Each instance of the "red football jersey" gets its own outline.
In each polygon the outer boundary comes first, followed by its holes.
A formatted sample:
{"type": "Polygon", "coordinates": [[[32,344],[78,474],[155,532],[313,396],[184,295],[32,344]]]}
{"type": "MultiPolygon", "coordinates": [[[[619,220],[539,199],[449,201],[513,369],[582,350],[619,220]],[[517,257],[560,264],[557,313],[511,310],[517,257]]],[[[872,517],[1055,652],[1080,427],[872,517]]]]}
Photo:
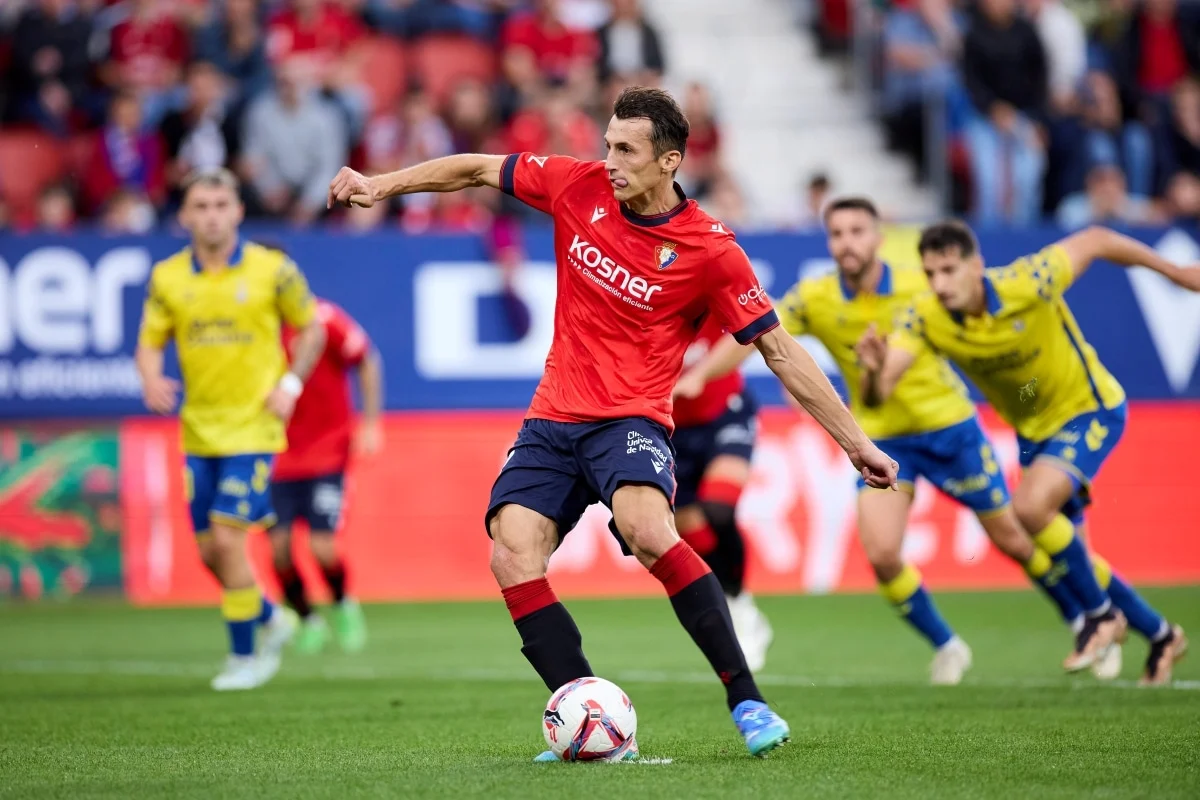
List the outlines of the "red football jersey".
{"type": "MultiPolygon", "coordinates": [[[[318,299],[317,312],[325,327],[327,339],[324,351],[306,382],[287,430],[288,448],[277,460],[273,476],[280,481],[319,477],[344,471],[349,460],[354,423],[354,414],[348,370],[360,364],[370,350],[370,342],[364,331],[347,313],[331,302],[318,299]]],[[[290,358],[295,331],[285,328],[282,339],[290,358]]]]}
{"type": "MultiPolygon", "coordinates": [[[[731,398],[742,393],[745,383],[742,373],[737,369],[728,374],[710,381],[705,385],[701,394],[694,398],[676,398],[672,417],[677,427],[697,426],[713,422],[729,409],[731,398]]],[[[718,319],[710,316],[701,327],[694,340],[684,354],[684,368],[690,368],[700,361],[726,334],[724,326],[718,319]]]]}
{"type": "Polygon", "coordinates": [[[505,159],[501,174],[501,190],[553,216],[557,272],[557,295],[553,341],[528,416],[561,422],[585,422],[633,416],[647,417],[673,430],[671,392],[682,370],[683,354],[710,313],[744,345],[780,324],[770,301],[732,233],[688,199],[666,213],[647,217],[634,214],[615,199],[603,162],[585,162],[561,156],[542,157],[520,152],[505,159]]]}

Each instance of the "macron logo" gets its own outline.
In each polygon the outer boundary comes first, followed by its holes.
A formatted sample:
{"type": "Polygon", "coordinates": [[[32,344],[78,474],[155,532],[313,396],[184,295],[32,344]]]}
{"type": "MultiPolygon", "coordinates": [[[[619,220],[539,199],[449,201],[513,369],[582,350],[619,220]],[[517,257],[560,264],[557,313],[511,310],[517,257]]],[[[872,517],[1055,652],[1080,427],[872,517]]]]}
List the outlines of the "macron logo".
{"type": "Polygon", "coordinates": [[[593,212],[591,219],[591,223],[595,223],[599,220],[605,217],[607,212],[601,207],[597,207],[593,212]]]}

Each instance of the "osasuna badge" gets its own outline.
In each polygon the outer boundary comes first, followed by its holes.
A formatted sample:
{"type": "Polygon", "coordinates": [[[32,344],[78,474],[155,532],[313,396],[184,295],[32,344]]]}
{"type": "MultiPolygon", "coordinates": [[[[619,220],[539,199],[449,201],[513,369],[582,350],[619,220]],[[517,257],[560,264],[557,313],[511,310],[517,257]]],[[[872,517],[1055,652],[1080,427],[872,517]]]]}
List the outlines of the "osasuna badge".
{"type": "Polygon", "coordinates": [[[678,256],[676,249],[676,244],[668,242],[664,242],[655,249],[655,256],[659,271],[664,270],[674,263],[678,256]]]}

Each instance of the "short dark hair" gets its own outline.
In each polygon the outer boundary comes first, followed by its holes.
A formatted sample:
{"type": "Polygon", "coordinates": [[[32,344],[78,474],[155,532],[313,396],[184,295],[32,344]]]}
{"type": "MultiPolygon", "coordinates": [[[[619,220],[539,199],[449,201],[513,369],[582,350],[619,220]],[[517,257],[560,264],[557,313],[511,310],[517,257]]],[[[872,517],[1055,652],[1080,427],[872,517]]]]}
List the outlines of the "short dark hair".
{"type": "Polygon", "coordinates": [[[235,195],[239,195],[239,182],[233,172],[223,167],[194,170],[183,179],[180,189],[182,194],[185,198],[194,186],[201,185],[211,188],[217,188],[222,187],[230,189],[235,195]]]}
{"type": "Polygon", "coordinates": [[[615,101],[613,111],[616,118],[622,120],[645,118],[651,122],[651,140],[655,159],[672,150],[680,151],[681,156],[685,154],[690,125],[680,106],[670,94],[660,89],[637,86],[624,88],[615,101]]]}
{"type": "Polygon", "coordinates": [[[922,256],[928,253],[944,253],[953,248],[957,248],[961,256],[965,258],[975,255],[979,250],[978,242],[974,234],[966,224],[957,220],[946,220],[928,226],[922,231],[918,245],[918,251],[922,256]]]}
{"type": "Polygon", "coordinates": [[[831,215],[838,211],[854,210],[866,212],[877,222],[880,218],[878,210],[873,201],[864,196],[847,196],[833,200],[827,204],[823,213],[823,219],[827,225],[831,215]]]}

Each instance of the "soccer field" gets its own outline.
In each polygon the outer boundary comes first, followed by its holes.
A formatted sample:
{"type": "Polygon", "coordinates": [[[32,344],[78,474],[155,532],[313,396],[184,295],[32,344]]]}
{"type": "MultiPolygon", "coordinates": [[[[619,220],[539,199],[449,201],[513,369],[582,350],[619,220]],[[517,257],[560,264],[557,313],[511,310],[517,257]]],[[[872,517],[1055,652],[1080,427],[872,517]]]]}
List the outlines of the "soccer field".
{"type": "MultiPolygon", "coordinates": [[[[214,609],[138,610],[115,604],[0,607],[0,798],[146,797],[635,798],[955,797],[986,798],[1113,797],[1195,798],[1200,795],[1200,658],[1182,662],[1174,689],[1133,689],[1146,648],[1131,638],[1122,679],[1113,686],[1059,674],[1070,639],[1034,593],[939,595],[945,615],[974,648],[976,667],[960,687],[934,689],[924,684],[929,652],[875,596],[762,598],[778,635],[761,686],[792,727],[793,743],[762,761],[748,757],[725,711],[721,690],[663,600],[571,602],[595,670],[625,687],[639,711],[639,739],[647,764],[529,764],[542,747],[540,712],[548,694],[525,663],[502,603],[368,607],[372,641],[363,655],[290,656],[279,678],[258,692],[217,695],[207,687],[224,651],[223,630],[214,609]]],[[[1200,587],[1147,591],[1148,598],[1191,631],[1200,632],[1200,587]]]]}

